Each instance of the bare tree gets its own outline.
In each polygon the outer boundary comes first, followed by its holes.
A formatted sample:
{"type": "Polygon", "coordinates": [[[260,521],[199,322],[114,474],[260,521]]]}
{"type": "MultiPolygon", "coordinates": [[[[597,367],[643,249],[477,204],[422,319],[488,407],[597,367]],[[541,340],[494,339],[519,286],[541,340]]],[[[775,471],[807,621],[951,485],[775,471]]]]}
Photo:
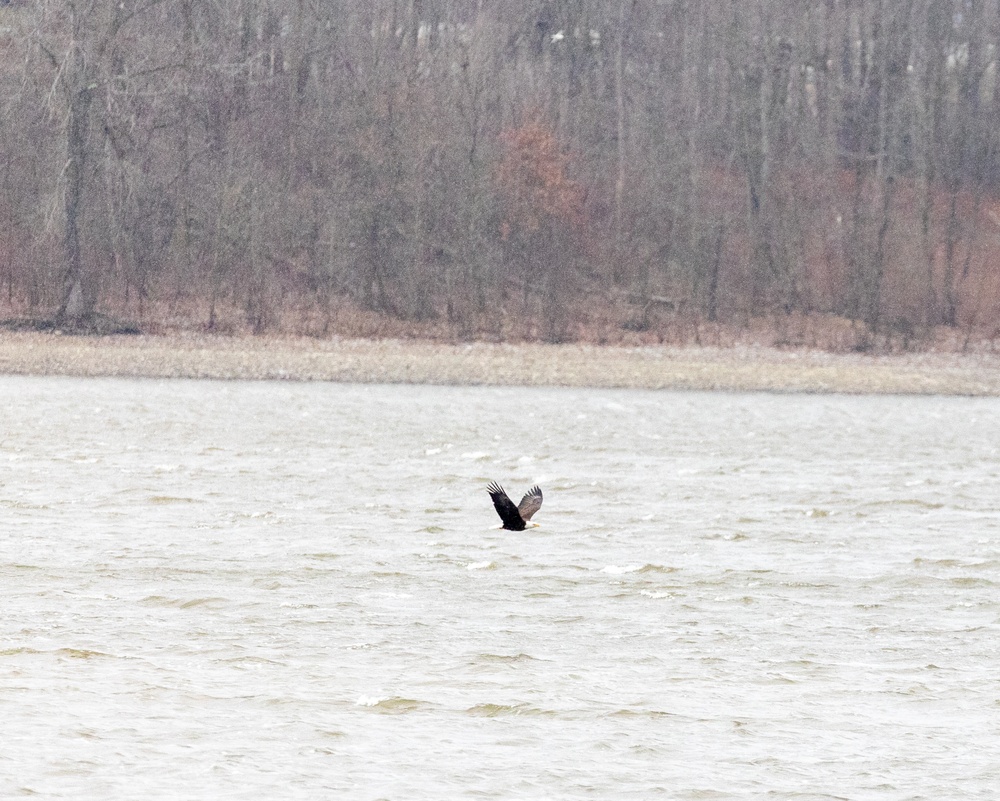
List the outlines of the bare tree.
{"type": "Polygon", "coordinates": [[[60,326],[81,327],[91,324],[98,298],[101,272],[93,255],[98,246],[90,220],[97,214],[96,196],[103,151],[115,143],[109,140],[117,126],[112,116],[116,106],[116,93],[122,91],[136,50],[124,41],[136,20],[166,0],[141,0],[111,4],[88,0],[49,0],[39,5],[36,25],[32,40],[51,69],[53,115],[59,124],[65,148],[65,161],[62,171],[63,218],[62,271],[60,298],[54,321],[60,326]]]}

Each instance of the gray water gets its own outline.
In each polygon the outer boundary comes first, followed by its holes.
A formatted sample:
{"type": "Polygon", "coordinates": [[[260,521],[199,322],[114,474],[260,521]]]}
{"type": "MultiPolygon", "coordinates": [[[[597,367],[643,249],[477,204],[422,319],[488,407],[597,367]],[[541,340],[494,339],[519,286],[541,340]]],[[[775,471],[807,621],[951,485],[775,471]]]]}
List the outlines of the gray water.
{"type": "Polygon", "coordinates": [[[0,378],[0,797],[350,799],[543,798],[994,799],[1000,787],[1000,530],[997,503],[1000,401],[938,398],[824,397],[614,391],[0,378]],[[493,478],[518,497],[536,481],[546,492],[537,530],[501,532],[484,487],[493,478]]]}

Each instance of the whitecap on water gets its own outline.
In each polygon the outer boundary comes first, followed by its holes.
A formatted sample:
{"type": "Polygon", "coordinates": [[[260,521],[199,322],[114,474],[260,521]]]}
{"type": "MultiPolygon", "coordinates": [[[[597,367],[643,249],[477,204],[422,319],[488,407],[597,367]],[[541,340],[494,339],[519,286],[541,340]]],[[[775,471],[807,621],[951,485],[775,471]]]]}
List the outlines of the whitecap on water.
{"type": "Polygon", "coordinates": [[[461,454],[461,458],[465,459],[474,460],[484,460],[489,458],[490,454],[486,452],[480,451],[475,451],[473,452],[468,452],[461,454]]]}
{"type": "Polygon", "coordinates": [[[388,699],[384,697],[374,696],[368,696],[362,695],[356,700],[355,705],[359,706],[372,707],[376,706],[380,703],[388,699]]]}

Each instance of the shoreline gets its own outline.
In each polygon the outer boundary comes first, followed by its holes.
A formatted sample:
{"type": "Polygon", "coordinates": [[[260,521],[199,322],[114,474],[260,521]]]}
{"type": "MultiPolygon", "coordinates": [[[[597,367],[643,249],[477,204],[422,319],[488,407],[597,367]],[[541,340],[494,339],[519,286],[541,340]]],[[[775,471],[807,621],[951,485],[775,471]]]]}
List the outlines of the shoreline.
{"type": "Polygon", "coordinates": [[[1000,356],[989,354],[920,353],[882,356],[754,347],[715,348],[707,347],[463,343],[447,344],[426,340],[317,339],[274,337],[233,337],[184,334],[94,337],[28,332],[0,332],[0,375],[251,380],[277,380],[503,386],[540,386],[808,393],[889,394],[926,394],[1000,397],[1000,356]]]}

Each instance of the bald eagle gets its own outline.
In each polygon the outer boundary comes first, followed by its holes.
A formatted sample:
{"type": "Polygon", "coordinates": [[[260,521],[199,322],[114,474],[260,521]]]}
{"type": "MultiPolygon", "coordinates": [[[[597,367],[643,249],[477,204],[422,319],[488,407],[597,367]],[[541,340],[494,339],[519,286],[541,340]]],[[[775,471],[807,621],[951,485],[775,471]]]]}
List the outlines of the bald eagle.
{"type": "MultiPolygon", "coordinates": [[[[516,507],[503,488],[494,481],[488,485],[487,490],[502,521],[502,528],[514,531],[522,531],[528,527],[531,517],[540,509],[543,499],[542,491],[537,485],[532,487],[524,496],[516,507]]],[[[534,527],[539,524],[530,524],[534,527]]]]}

